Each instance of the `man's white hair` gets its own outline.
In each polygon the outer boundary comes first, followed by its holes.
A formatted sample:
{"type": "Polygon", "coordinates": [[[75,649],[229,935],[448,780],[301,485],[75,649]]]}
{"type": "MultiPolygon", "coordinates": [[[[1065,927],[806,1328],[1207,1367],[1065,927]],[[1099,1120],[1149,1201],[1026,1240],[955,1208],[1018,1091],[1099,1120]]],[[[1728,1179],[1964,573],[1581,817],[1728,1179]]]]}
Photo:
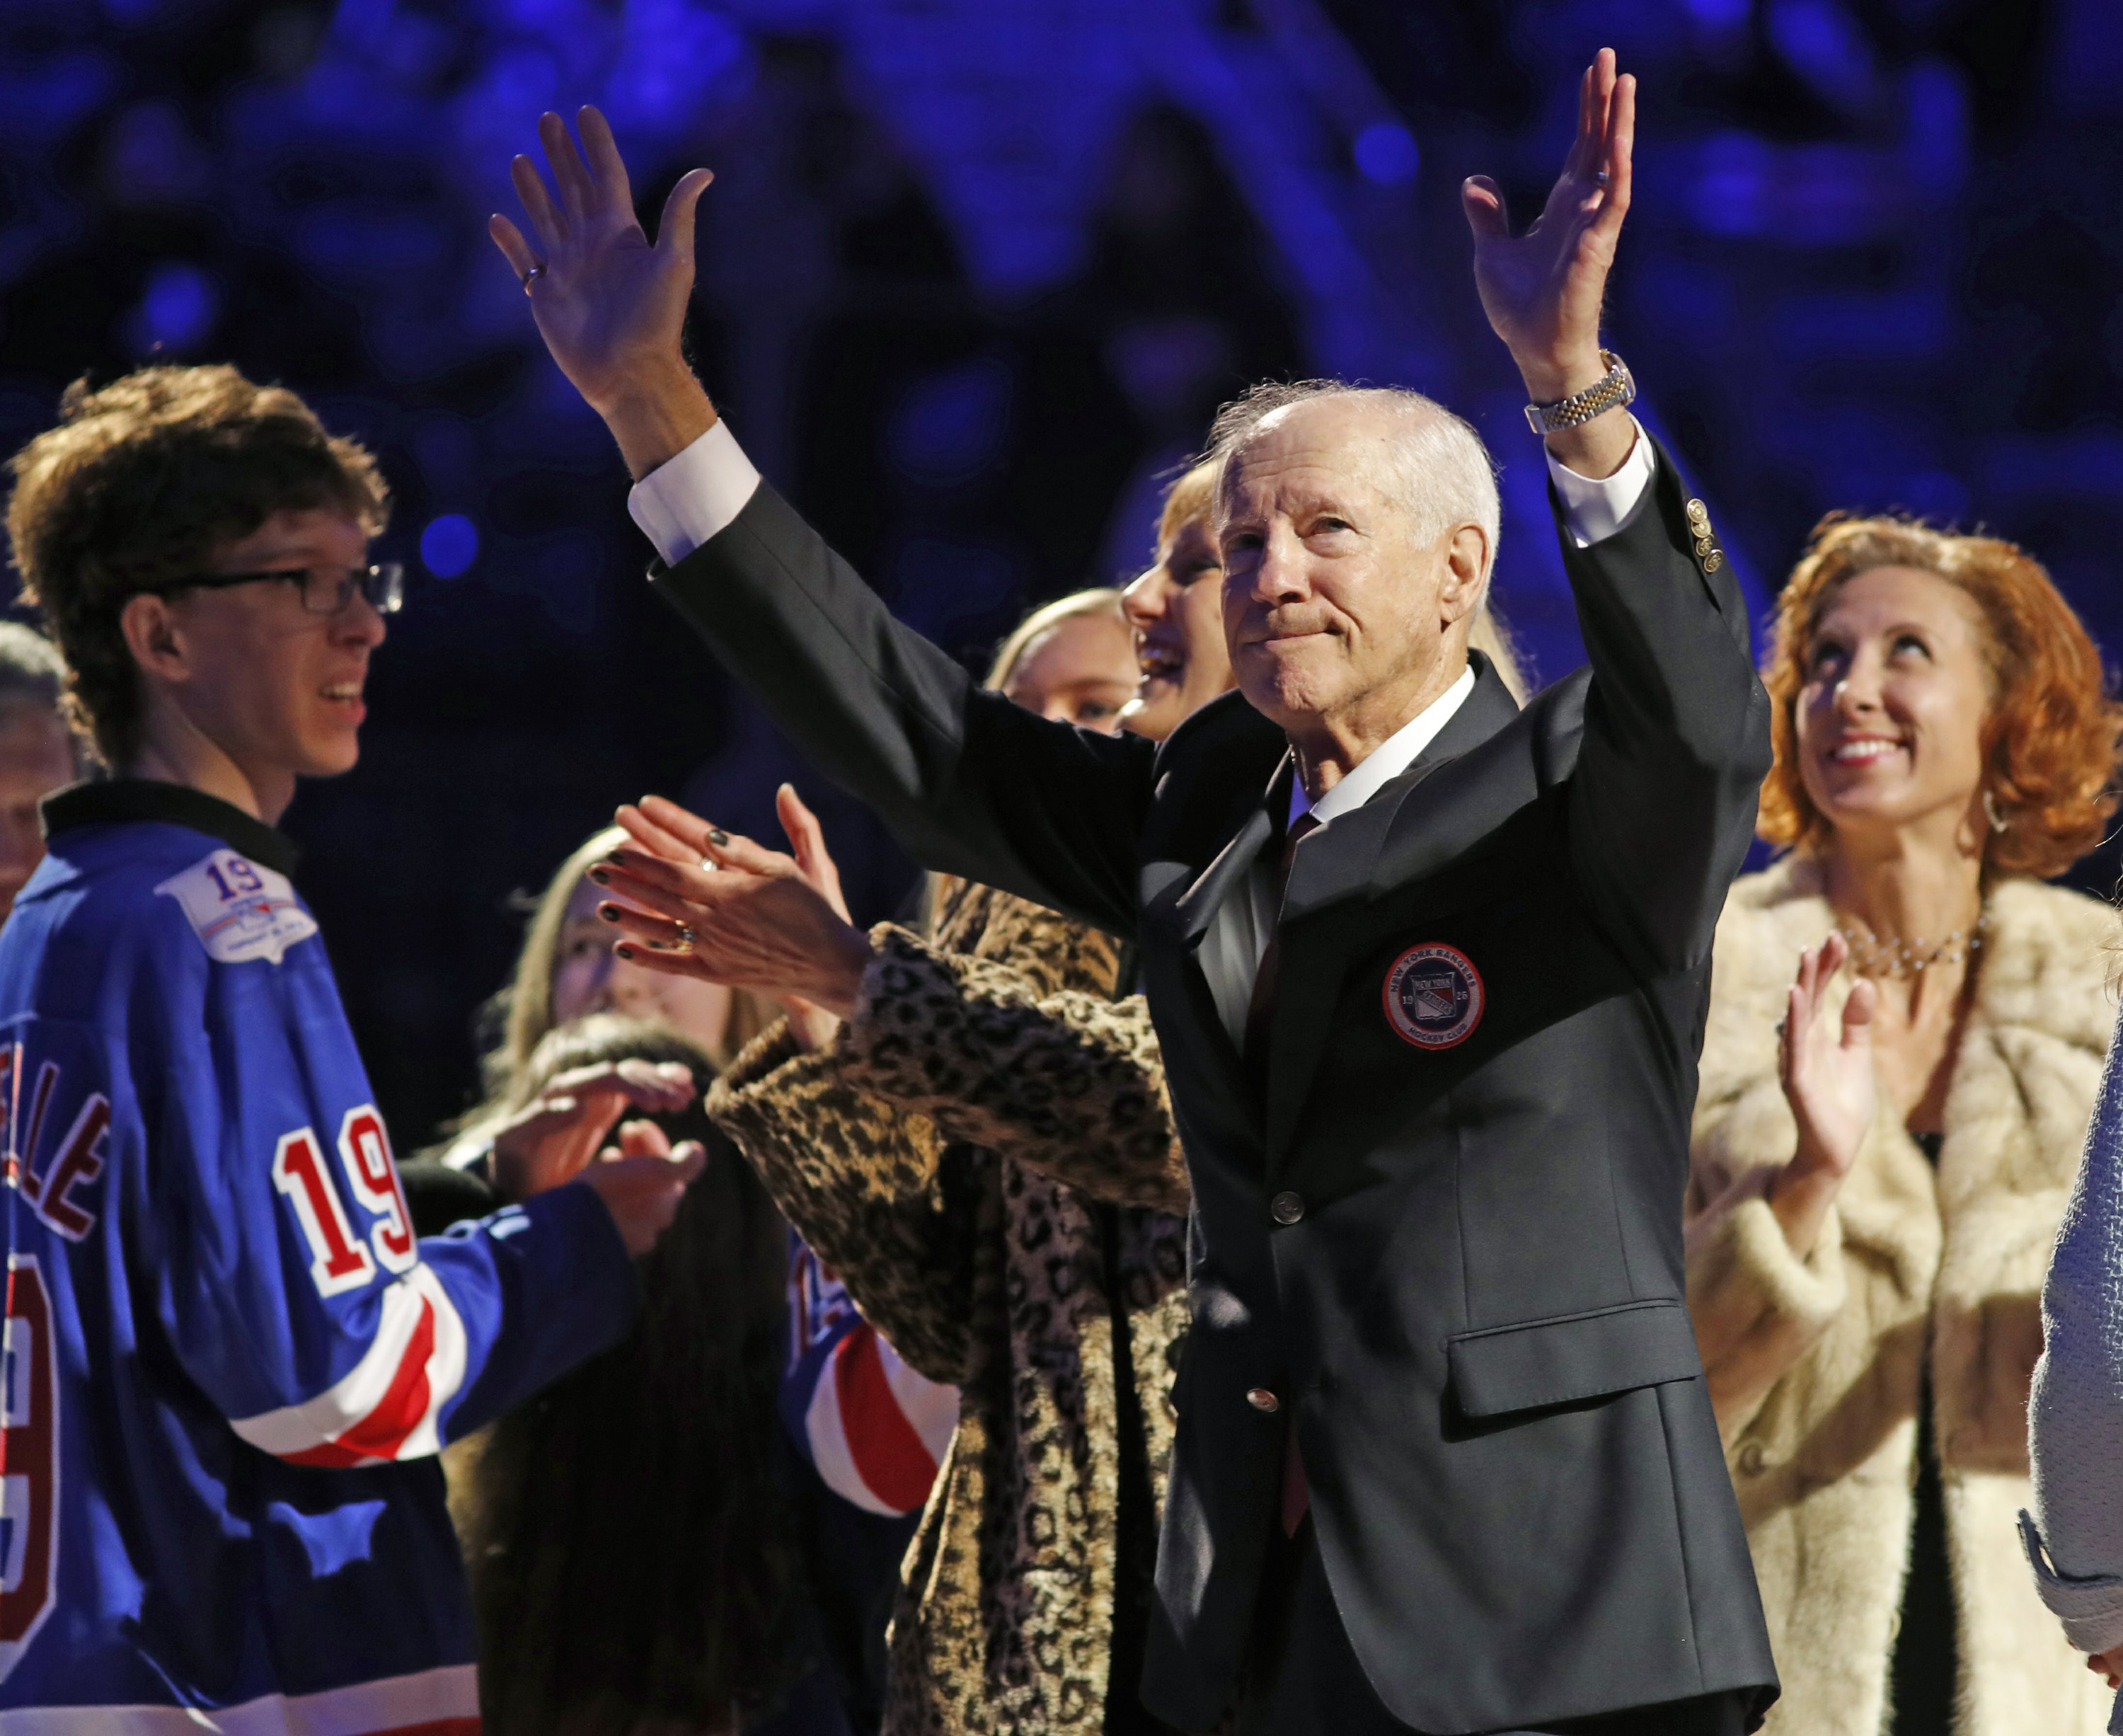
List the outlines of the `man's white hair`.
{"type": "Polygon", "coordinates": [[[1469,423],[1427,396],[1402,388],[1357,386],[1331,378],[1259,384],[1221,408],[1212,422],[1207,455],[1223,465],[1216,495],[1221,509],[1230,461],[1296,405],[1329,397],[1349,396],[1375,405],[1390,414],[1392,432],[1380,459],[1383,474],[1375,478],[1413,519],[1417,537],[1427,542],[1460,523],[1473,522],[1483,530],[1488,547],[1483,587],[1485,597],[1500,537],[1501,514],[1496,467],[1479,434],[1469,423]]]}

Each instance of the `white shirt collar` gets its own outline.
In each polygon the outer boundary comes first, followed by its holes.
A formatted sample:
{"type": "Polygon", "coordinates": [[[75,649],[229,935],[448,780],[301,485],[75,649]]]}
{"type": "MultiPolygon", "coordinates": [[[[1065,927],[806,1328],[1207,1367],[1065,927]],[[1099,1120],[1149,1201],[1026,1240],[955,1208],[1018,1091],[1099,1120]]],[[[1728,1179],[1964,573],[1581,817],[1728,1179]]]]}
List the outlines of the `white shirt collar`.
{"type": "Polygon", "coordinates": [[[1475,675],[1471,665],[1441,695],[1379,746],[1314,804],[1306,795],[1301,781],[1293,776],[1289,823],[1310,811],[1322,825],[1367,803],[1385,784],[1407,769],[1451,720],[1474,688],[1475,675]]]}

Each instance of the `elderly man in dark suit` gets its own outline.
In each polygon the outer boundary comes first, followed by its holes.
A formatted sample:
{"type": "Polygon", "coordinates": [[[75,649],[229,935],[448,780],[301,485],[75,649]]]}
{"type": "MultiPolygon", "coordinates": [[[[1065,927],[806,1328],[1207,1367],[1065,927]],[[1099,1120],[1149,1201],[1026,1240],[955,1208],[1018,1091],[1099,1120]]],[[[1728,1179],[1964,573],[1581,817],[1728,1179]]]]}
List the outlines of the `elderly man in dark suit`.
{"type": "MultiPolygon", "coordinates": [[[[667,562],[656,582],[819,766],[872,805],[924,861],[1136,936],[1194,1187],[1193,1330],[1173,1396],[1179,1415],[1143,1696],[1169,1723],[1249,1733],[1563,1731],[1715,1736],[1754,1729],[1776,1690],[1766,1635],[1683,1299],[1680,1206],[1714,919],[1750,837],[1769,739],[1742,606],[1701,506],[1627,411],[1629,375],[1598,344],[1599,306],[1629,197],[1634,89],[1604,51],[1582,83],[1579,136],[1541,218],[1515,239],[1493,185],[1467,185],[1480,293],[1535,402],[1589,663],[1520,710],[1465,639],[1496,549],[1494,482],[1472,429],[1413,393],[1289,387],[1241,405],[1220,425],[1226,626],[1241,692],[1207,706],[1160,748],[1045,722],[973,686],[956,664],[907,629],[751,468],[678,356],[701,171],[678,184],[653,247],[634,221],[623,166],[601,116],[584,111],[580,156],[556,116],[541,122],[554,185],[517,161],[532,236],[494,220],[555,359],[610,425],[637,479],[632,509],[667,562]]],[[[741,897],[762,927],[808,919],[807,886],[667,866],[669,888],[696,907],[741,897]]],[[[817,997],[849,1006],[869,959],[860,936],[817,997]]],[[[686,946],[692,930],[637,914],[635,944],[686,946]]]]}

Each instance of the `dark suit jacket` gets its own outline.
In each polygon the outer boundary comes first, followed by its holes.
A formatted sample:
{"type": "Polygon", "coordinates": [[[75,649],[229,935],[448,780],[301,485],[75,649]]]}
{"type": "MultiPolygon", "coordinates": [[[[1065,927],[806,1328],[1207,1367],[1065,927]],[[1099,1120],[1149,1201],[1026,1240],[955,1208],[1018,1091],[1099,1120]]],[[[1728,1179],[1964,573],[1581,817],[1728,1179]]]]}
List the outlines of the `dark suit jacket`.
{"type": "Polygon", "coordinates": [[[1277,1502],[1285,1425],[1298,1429],[1324,1562],[1354,1650],[1388,1709],[1424,1732],[1487,1731],[1735,1689],[1774,1698],[1774,1668],[1684,1300],[1681,1206],[1714,922],[1748,843],[1769,749],[1741,598],[1709,538],[1693,540],[1680,479],[1661,453],[1657,481],[1627,524],[1590,550],[1563,549],[1591,664],[1517,710],[1493,669],[1412,767],[1301,847],[1287,885],[1268,1078],[1250,1081],[1216,1016],[1195,953],[1215,911],[1276,829],[1264,796],[1286,754],[1282,734],[1234,694],[1204,707],[1160,748],[1043,721],[975,687],[956,664],[904,627],[782,500],[763,486],[733,525],[658,582],[810,758],[875,808],[925,863],[1026,895],[1136,937],[1193,1185],[1193,1330],[1174,1391],[1179,1415],[1144,1696],[1169,1722],[1205,1729],[1233,1701],[1277,1502]],[[1406,1040],[1385,1002],[1398,959],[1424,945],[1413,972],[1435,994],[1418,1033],[1460,1031],[1478,976],[1481,1015],[1450,1047],[1406,1040]],[[1249,1388],[1280,1396],[1275,1415],[1249,1402],[1249,1388]]]}

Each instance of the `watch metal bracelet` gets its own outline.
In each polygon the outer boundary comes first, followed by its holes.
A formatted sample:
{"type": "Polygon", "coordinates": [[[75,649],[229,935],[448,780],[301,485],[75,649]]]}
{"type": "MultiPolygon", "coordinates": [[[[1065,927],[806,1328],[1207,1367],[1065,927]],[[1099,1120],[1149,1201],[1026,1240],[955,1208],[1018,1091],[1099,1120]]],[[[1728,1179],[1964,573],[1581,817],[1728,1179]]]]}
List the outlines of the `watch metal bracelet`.
{"type": "Polygon", "coordinates": [[[1529,404],[1524,411],[1530,428],[1539,435],[1577,427],[1610,411],[1633,403],[1638,392],[1628,366],[1612,351],[1601,350],[1600,359],[1609,370],[1601,379],[1583,391],[1554,402],[1529,404]]]}

